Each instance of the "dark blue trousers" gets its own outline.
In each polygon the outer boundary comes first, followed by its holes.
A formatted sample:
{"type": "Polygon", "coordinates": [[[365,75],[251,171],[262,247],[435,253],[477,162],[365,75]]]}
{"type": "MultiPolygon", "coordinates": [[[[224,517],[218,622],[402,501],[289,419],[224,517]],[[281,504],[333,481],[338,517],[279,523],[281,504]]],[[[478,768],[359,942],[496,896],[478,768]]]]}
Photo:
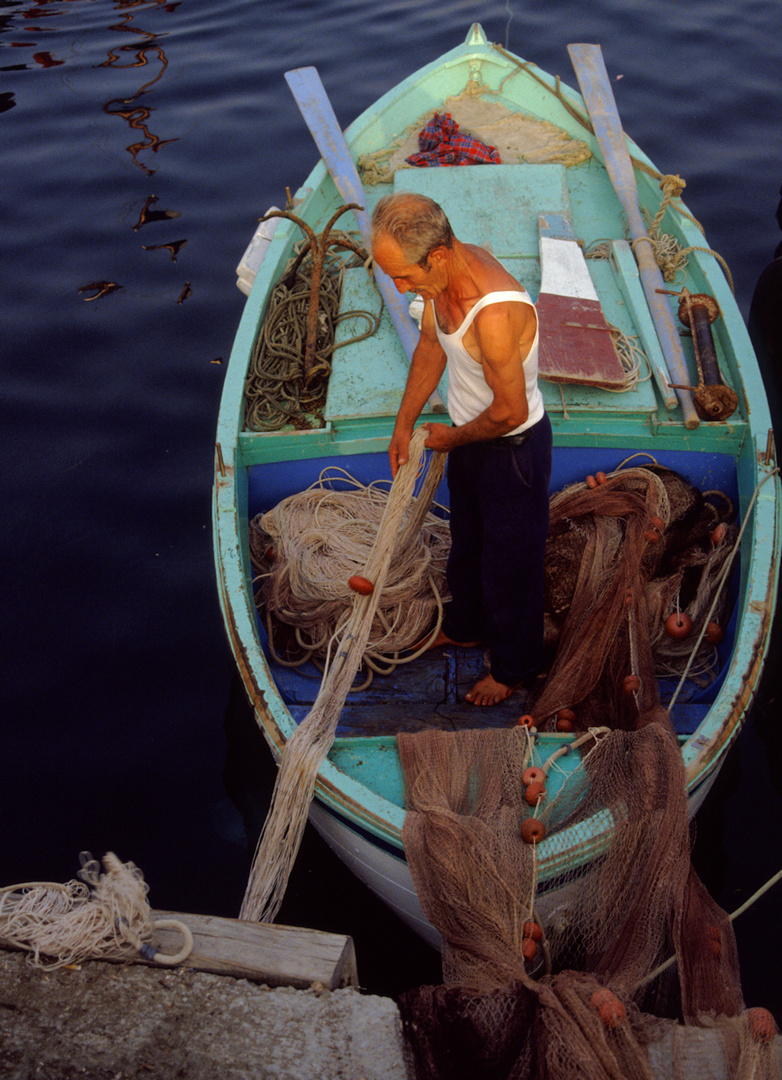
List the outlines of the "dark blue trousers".
{"type": "Polygon", "coordinates": [[[552,432],[547,414],[531,430],[528,440],[522,446],[509,446],[492,442],[479,442],[457,447],[448,454],[447,476],[450,495],[451,548],[446,574],[452,600],[446,607],[443,629],[454,641],[487,640],[494,679],[511,687],[539,669],[542,659],[544,606],[543,567],[549,520],[549,491],[552,451],[552,432]]]}

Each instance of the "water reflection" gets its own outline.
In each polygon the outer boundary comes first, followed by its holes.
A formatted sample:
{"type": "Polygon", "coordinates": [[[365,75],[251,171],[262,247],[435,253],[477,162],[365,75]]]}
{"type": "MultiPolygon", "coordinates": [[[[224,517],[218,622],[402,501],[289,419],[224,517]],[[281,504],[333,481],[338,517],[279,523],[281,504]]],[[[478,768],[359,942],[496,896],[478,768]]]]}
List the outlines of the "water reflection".
{"type": "Polygon", "coordinates": [[[148,197],[140,212],[139,218],[137,222],[133,227],[133,231],[138,231],[142,226],[156,221],[169,220],[178,218],[182,215],[179,211],[165,210],[156,210],[150,209],[158,202],[158,197],[154,195],[148,197]]]}
{"type": "Polygon", "coordinates": [[[170,251],[172,261],[176,262],[177,255],[187,242],[186,238],[174,242],[152,245],[143,245],[144,250],[149,251],[166,250],[170,251]]]}
{"type": "MultiPolygon", "coordinates": [[[[169,63],[160,40],[162,35],[138,26],[135,21],[142,12],[163,11],[171,14],[180,6],[179,2],[165,2],[161,0],[116,0],[111,10],[120,13],[120,19],[108,25],[108,30],[135,36],[136,41],[110,48],[106,60],[96,66],[121,70],[142,69],[144,81],[130,97],[114,98],[102,105],[105,113],[123,119],[138,137],[126,148],[137,167],[149,176],[157,171],[141,158],[177,140],[173,138],[163,138],[151,130],[151,120],[156,108],[139,100],[163,78],[169,63]]],[[[39,35],[50,34],[58,28],[55,23],[47,26],[36,25],[46,19],[55,20],[58,15],[71,16],[71,12],[57,0],[37,0],[30,6],[0,14],[0,35],[13,31],[21,39],[5,42],[6,49],[33,50],[29,61],[0,66],[0,71],[26,70],[37,64],[41,69],[51,69],[71,62],[71,57],[62,58],[54,51],[40,47],[39,35]],[[22,35],[29,36],[30,40],[21,40],[22,35]]],[[[0,114],[17,104],[12,93],[1,93],[0,98],[0,114]]]]}
{"type": "Polygon", "coordinates": [[[157,64],[159,69],[154,76],[146,81],[130,98],[109,100],[103,107],[107,115],[118,116],[127,122],[131,129],[140,133],[143,137],[132,143],[126,148],[131,155],[135,164],[149,176],[156,172],[138,158],[140,154],[147,151],[155,152],[177,139],[162,139],[150,131],[148,126],[154,107],[138,104],[139,99],[161,80],[168,66],[168,62],[157,34],[131,25],[136,15],[128,9],[147,10],[151,8],[159,8],[170,13],[178,7],[179,3],[164,3],[160,0],[119,0],[114,9],[125,13],[120,22],[110,25],[108,29],[142,36],[143,43],[134,42],[109,51],[108,59],[98,66],[121,69],[145,68],[151,64],[157,64]],[[126,63],[120,63],[120,54],[131,54],[133,59],[126,63]]]}

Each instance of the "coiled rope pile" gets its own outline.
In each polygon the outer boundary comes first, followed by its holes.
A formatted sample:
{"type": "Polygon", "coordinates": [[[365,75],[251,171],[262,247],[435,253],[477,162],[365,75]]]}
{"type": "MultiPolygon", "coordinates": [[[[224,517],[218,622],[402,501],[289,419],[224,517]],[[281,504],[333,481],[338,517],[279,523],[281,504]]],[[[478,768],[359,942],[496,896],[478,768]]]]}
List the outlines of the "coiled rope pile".
{"type": "Polygon", "coordinates": [[[318,771],[331,746],[339,717],[362,661],[395,560],[414,543],[421,531],[443,470],[444,455],[432,454],[418,496],[414,496],[418,474],[424,457],[425,429],[419,429],[411,440],[408,462],[400,468],[391,487],[379,525],[371,542],[365,531],[365,558],[360,567],[361,576],[373,585],[372,593],[355,592],[326,645],[325,673],[316,699],[311,710],[284,747],[271,805],[259,843],[239,916],[244,919],[273,922],[282,901],[290,872],[298,851],[318,771]]]}
{"type": "MultiPolygon", "coordinates": [[[[377,313],[362,311],[338,312],[345,269],[363,266],[367,259],[355,253],[355,244],[347,233],[335,232],[326,237],[328,250],[324,251],[318,306],[315,363],[307,378],[302,377],[313,270],[311,244],[304,240],[297,245],[294,258],[290,260],[283,275],[271,293],[266,313],[254,346],[245,387],[246,428],[253,431],[277,430],[288,424],[304,427],[322,426],[322,415],[333,352],[351,342],[362,340],[376,331],[382,310],[382,300],[377,313]],[[357,315],[367,320],[368,326],[365,333],[335,344],[335,330],[340,321],[357,315]]],[[[374,287],[374,278],[370,272],[369,277],[374,287]]]]}
{"type": "MultiPolygon", "coordinates": [[[[336,631],[352,610],[355,593],[349,582],[363,571],[390,497],[384,483],[360,484],[341,469],[328,469],[312,487],[286,498],[270,511],[253,519],[249,531],[251,555],[258,585],[255,601],[264,619],[274,660],[286,666],[298,667],[311,660],[320,665],[325,659],[336,631]]],[[[362,658],[369,685],[373,672],[388,674],[398,665],[415,659],[426,647],[399,655],[440,627],[445,586],[445,569],[450,541],[448,521],[427,511],[419,528],[395,547],[362,658]]]]}
{"type": "Polygon", "coordinates": [[[193,937],[188,927],[174,919],[154,920],[146,897],[148,889],[141,872],[132,862],[123,863],[111,851],[104,856],[104,872],[90,854],[81,854],[79,879],[66,883],[34,882],[0,888],[0,944],[29,951],[31,962],[38,966],[53,968],[76,964],[89,959],[132,959],[139,956],[165,966],[181,963],[193,950],[193,937]],[[159,953],[150,942],[155,928],[176,928],[184,938],[183,948],[175,955],[159,953]]]}

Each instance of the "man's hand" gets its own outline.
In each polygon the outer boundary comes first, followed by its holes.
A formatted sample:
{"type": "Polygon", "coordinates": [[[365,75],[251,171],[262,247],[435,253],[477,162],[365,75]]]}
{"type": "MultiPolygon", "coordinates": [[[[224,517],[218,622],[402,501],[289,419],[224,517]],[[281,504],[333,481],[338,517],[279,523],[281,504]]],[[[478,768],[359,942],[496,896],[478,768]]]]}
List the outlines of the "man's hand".
{"type": "Polygon", "coordinates": [[[412,432],[407,428],[395,428],[390,442],[388,451],[391,470],[392,478],[396,477],[399,467],[403,465],[407,462],[409,453],[409,444],[412,432]]]}
{"type": "Polygon", "coordinates": [[[436,423],[430,422],[423,425],[428,434],[425,446],[429,449],[445,453],[449,452],[455,446],[454,434],[455,430],[452,425],[441,423],[436,423]]]}

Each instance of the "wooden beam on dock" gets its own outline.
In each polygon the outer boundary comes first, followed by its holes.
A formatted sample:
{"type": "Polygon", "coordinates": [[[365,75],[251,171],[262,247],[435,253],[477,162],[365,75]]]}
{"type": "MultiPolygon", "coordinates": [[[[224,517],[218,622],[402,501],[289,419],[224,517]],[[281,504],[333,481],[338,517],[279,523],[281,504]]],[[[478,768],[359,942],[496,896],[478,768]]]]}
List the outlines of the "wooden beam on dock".
{"type": "MultiPolygon", "coordinates": [[[[359,986],[354,943],[352,937],[322,931],[213,916],[154,910],[150,913],[155,921],[170,920],[182,923],[190,930],[193,940],[192,952],[178,966],[202,972],[247,979],[273,987],[309,988],[314,986],[332,990],[359,986]]],[[[159,952],[173,957],[183,948],[183,933],[175,928],[157,926],[149,945],[159,952]]],[[[115,957],[105,956],[100,959],[115,963],[137,963],[173,970],[139,954],[130,957],[125,954],[115,957]]],[[[15,951],[23,947],[0,936],[0,948],[15,951]]]]}
{"type": "MultiPolygon", "coordinates": [[[[330,990],[359,986],[354,944],[351,937],[310,929],[252,922],[229,918],[153,910],[153,919],[173,919],[184,923],[193,934],[193,950],[182,966],[209,973],[249,979],[273,987],[286,986],[305,989],[316,983],[330,990]]],[[[160,928],[155,933],[152,943],[160,952],[174,954],[182,947],[182,937],[176,930],[160,928]]]]}

